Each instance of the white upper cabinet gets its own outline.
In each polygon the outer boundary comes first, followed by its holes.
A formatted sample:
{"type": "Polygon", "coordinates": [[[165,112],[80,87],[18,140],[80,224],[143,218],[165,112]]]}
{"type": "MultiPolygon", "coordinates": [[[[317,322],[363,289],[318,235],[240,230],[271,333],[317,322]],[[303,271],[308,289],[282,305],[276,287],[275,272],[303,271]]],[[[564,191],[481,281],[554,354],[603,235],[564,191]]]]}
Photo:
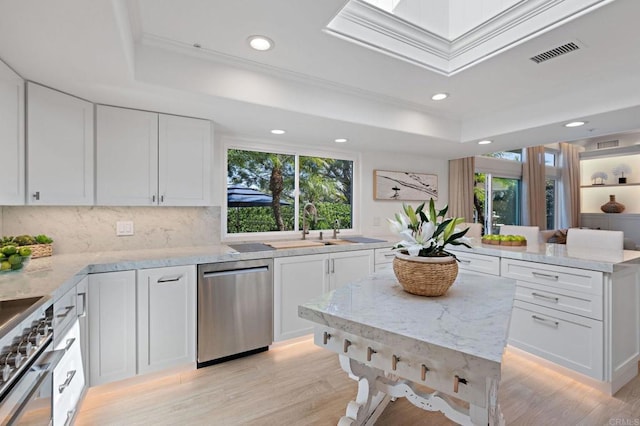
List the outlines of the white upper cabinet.
{"type": "Polygon", "coordinates": [[[210,121],[100,105],[97,109],[97,205],[148,206],[152,205],[175,206],[205,206],[211,204],[211,179],[212,125],[210,121]]]}
{"type": "Polygon", "coordinates": [[[94,128],[93,103],[29,82],[27,88],[27,203],[35,205],[92,205],[94,201],[94,128]]]}
{"type": "Polygon", "coordinates": [[[212,123],[206,120],[159,114],[159,188],[160,204],[176,206],[205,206],[211,204],[211,170],[212,138],[212,123]]]}
{"type": "Polygon", "coordinates": [[[158,114],[149,112],[97,105],[97,177],[96,200],[98,205],[147,206],[157,204],[158,152],[158,114]]]}
{"type": "Polygon", "coordinates": [[[19,205],[25,203],[25,188],[24,159],[25,151],[24,128],[24,81],[0,60],[0,171],[2,169],[3,183],[0,187],[0,205],[19,205]]]}

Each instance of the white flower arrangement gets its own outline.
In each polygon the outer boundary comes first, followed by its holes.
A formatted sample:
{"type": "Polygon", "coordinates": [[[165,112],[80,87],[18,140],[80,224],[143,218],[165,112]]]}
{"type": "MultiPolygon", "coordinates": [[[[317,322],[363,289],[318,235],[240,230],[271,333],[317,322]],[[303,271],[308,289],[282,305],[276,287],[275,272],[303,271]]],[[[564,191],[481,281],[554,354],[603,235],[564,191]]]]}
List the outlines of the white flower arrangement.
{"type": "Polygon", "coordinates": [[[415,209],[411,206],[403,203],[403,212],[395,214],[394,219],[388,219],[391,232],[404,239],[395,245],[392,249],[400,249],[407,252],[410,256],[430,257],[451,256],[455,258],[453,254],[445,250],[446,245],[462,245],[470,248],[470,239],[464,236],[470,228],[460,230],[456,226],[465,220],[461,218],[444,218],[448,210],[448,205],[438,212],[436,212],[434,200],[430,198],[428,213],[424,211],[425,202],[421,204],[415,209]]]}

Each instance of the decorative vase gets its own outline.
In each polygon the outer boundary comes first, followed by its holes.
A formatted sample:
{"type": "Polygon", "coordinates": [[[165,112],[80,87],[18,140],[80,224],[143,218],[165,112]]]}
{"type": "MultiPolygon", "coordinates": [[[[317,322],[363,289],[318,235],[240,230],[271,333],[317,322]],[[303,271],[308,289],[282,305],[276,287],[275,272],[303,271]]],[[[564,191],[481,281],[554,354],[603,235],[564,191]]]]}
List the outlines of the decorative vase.
{"type": "Polygon", "coordinates": [[[411,256],[398,252],[393,262],[393,269],[396,277],[406,292],[413,294],[423,296],[439,296],[444,295],[456,279],[458,272],[458,268],[457,261],[452,256],[432,257],[425,257],[411,256]]]}
{"type": "Polygon", "coordinates": [[[625,207],[624,205],[620,203],[615,201],[615,195],[609,195],[610,201],[604,204],[600,207],[601,209],[604,213],[620,213],[624,211],[625,207]]]}

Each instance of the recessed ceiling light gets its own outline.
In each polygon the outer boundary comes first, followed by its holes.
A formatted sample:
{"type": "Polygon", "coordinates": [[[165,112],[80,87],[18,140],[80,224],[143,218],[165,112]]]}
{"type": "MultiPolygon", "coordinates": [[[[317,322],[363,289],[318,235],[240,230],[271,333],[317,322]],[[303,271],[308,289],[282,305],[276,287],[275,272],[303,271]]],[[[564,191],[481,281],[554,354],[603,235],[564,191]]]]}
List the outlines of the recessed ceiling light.
{"type": "Polygon", "coordinates": [[[489,144],[490,144],[494,141],[490,140],[482,140],[478,142],[478,144],[482,145],[489,144]]]}
{"type": "Polygon", "coordinates": [[[277,135],[281,135],[286,133],[286,131],[281,129],[275,129],[271,130],[271,133],[277,135]]]}
{"type": "Polygon", "coordinates": [[[348,141],[348,139],[344,138],[338,138],[334,140],[337,143],[344,143],[348,141]]]}
{"type": "Polygon", "coordinates": [[[432,96],[431,99],[437,101],[446,99],[449,95],[446,93],[437,93],[432,96]]]}
{"type": "Polygon", "coordinates": [[[587,121],[573,121],[575,122],[571,122],[564,124],[564,126],[569,128],[573,127],[577,127],[582,126],[587,123],[585,122],[587,121]]]}
{"type": "Polygon", "coordinates": [[[261,51],[266,51],[272,49],[274,45],[273,41],[267,37],[259,35],[253,35],[248,38],[248,42],[251,47],[256,50],[261,51]]]}

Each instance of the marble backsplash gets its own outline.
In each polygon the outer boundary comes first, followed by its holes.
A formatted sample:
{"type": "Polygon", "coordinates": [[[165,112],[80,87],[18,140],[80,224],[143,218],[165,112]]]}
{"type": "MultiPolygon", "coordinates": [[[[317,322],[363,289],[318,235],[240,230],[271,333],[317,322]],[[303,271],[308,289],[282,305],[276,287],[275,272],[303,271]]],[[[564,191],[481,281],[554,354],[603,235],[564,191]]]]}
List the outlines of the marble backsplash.
{"type": "Polygon", "coordinates": [[[172,248],[218,244],[220,240],[220,207],[73,207],[25,206],[13,207],[5,206],[1,208],[0,235],[45,234],[54,239],[54,254],[89,252],[119,250],[132,250],[150,248],[172,248]],[[134,236],[116,236],[116,221],[134,221],[134,236]]]}

